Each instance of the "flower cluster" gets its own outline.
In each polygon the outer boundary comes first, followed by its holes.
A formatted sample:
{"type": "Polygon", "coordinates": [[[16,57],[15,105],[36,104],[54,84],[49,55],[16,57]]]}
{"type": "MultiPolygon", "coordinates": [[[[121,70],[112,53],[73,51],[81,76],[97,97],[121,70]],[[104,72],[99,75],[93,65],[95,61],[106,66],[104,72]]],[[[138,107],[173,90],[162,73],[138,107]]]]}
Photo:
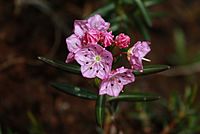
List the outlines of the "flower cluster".
{"type": "Polygon", "coordinates": [[[132,47],[127,51],[127,58],[131,65],[131,69],[126,68],[122,66],[122,67],[112,70],[113,59],[113,55],[110,51],[106,50],[107,47],[112,45],[118,47],[119,49],[128,48],[130,44],[130,36],[121,33],[115,37],[112,35],[112,31],[109,31],[110,23],[106,22],[100,15],[95,15],[85,20],[75,20],[74,25],[74,33],[66,39],[66,42],[69,53],[67,57],[66,62],[67,63],[74,61],[78,62],[81,66],[81,72],[84,77],[89,78],[93,78],[97,77],[101,79],[99,94],[101,95],[106,94],[112,96],[118,96],[122,90],[124,86],[130,83],[135,81],[135,77],[133,73],[134,70],[143,71],[143,66],[141,61],[145,59],[144,57],[150,50],[149,46],[150,42],[144,41],[139,41],[132,47]]]}

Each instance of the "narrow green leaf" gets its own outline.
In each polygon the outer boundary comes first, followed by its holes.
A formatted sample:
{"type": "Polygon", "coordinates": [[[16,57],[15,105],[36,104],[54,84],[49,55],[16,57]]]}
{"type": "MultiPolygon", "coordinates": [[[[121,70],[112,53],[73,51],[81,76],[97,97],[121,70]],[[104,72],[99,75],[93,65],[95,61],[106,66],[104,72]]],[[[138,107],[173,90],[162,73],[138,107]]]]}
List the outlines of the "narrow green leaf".
{"type": "Polygon", "coordinates": [[[171,67],[167,65],[150,65],[148,66],[144,66],[143,72],[138,71],[134,71],[134,73],[136,76],[140,76],[152,74],[164,71],[169,69],[171,67]]]}
{"type": "Polygon", "coordinates": [[[102,129],[103,127],[104,120],[105,114],[105,99],[106,99],[105,95],[100,95],[97,97],[96,104],[96,119],[98,124],[102,129]]]}
{"type": "Polygon", "coordinates": [[[178,56],[177,59],[178,59],[177,62],[179,62],[181,64],[185,64],[187,61],[187,56],[186,49],[187,51],[185,37],[184,33],[182,29],[177,28],[177,29],[174,30],[174,36],[176,51],[176,55],[178,56]]]}
{"type": "Polygon", "coordinates": [[[146,7],[153,6],[161,3],[165,1],[166,0],[148,0],[144,1],[145,8],[146,7]]]}
{"type": "Polygon", "coordinates": [[[80,74],[80,67],[76,65],[72,64],[67,63],[69,64],[67,64],[61,61],[57,60],[53,60],[48,58],[42,57],[38,57],[38,59],[52,66],[63,70],[68,72],[76,74],[80,74]]]}
{"type": "Polygon", "coordinates": [[[86,99],[96,100],[97,99],[97,95],[94,93],[90,91],[83,88],[82,88],[75,86],[70,85],[62,83],[52,83],[51,86],[67,94],[68,94],[78,97],[86,99]]]}
{"type": "MultiPolygon", "coordinates": [[[[63,70],[69,72],[77,74],[80,74],[80,67],[76,65],[70,64],[65,64],[65,63],[58,60],[52,60],[47,58],[41,57],[39,57],[37,58],[44,62],[55,67],[63,70]]],[[[143,72],[138,71],[134,71],[134,74],[137,76],[145,75],[161,72],[169,69],[170,67],[166,65],[150,65],[148,66],[144,66],[144,68],[143,72]]]]}
{"type": "Polygon", "coordinates": [[[151,39],[150,36],[149,32],[147,27],[141,19],[137,14],[133,14],[135,15],[133,16],[136,24],[140,32],[144,37],[145,40],[150,40],[151,39]]]}
{"type": "Polygon", "coordinates": [[[128,101],[137,102],[141,102],[154,101],[160,99],[160,96],[152,95],[153,94],[141,93],[122,93],[117,97],[111,97],[107,100],[110,102],[113,101],[128,101]]]}
{"type": "Polygon", "coordinates": [[[152,26],[152,22],[150,17],[146,9],[146,8],[141,0],[135,0],[136,3],[144,17],[145,20],[148,26],[151,27],[152,26]]]}
{"type": "Polygon", "coordinates": [[[99,9],[92,13],[91,16],[96,14],[100,14],[104,16],[107,14],[109,13],[107,12],[111,12],[109,11],[114,10],[115,6],[115,4],[114,3],[110,3],[108,4],[107,4],[99,9]]]}

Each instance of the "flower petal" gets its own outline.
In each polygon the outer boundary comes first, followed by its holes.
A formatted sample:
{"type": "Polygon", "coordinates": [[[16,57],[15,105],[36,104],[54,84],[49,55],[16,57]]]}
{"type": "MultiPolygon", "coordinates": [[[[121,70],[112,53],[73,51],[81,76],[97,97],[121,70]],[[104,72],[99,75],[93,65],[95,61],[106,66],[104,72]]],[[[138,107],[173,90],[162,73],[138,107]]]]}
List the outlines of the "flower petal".
{"type": "Polygon", "coordinates": [[[67,57],[66,61],[64,62],[69,63],[73,61],[74,61],[74,53],[72,53],[70,52],[67,57]]]}
{"type": "Polygon", "coordinates": [[[103,63],[99,63],[99,69],[97,75],[98,78],[103,79],[105,78],[106,74],[108,74],[111,70],[111,66],[109,66],[103,63]]]}
{"type": "Polygon", "coordinates": [[[131,54],[135,56],[136,57],[143,58],[149,51],[150,53],[150,49],[151,50],[149,46],[150,42],[146,41],[139,41],[137,42],[136,42],[132,49],[132,50],[131,54]]]}
{"type": "Polygon", "coordinates": [[[130,59],[131,68],[134,70],[138,70],[142,71],[143,70],[142,59],[141,59],[138,57],[132,56],[130,59]]]}
{"type": "Polygon", "coordinates": [[[83,37],[85,32],[90,28],[87,26],[88,21],[86,20],[75,20],[74,23],[74,33],[79,37],[83,37]]]}
{"type": "Polygon", "coordinates": [[[92,78],[96,77],[97,72],[98,68],[98,65],[95,63],[91,62],[90,64],[81,66],[81,71],[83,76],[87,78],[92,78]]]}
{"type": "Polygon", "coordinates": [[[100,86],[99,94],[101,95],[106,94],[111,96],[115,96],[115,97],[119,95],[119,94],[122,90],[123,89],[123,85],[117,83],[113,81],[109,81],[103,80],[100,86]]]}
{"type": "Polygon", "coordinates": [[[98,15],[95,15],[93,16],[88,19],[88,24],[90,28],[102,31],[105,31],[109,29],[110,25],[110,23],[106,22],[105,21],[101,16],[97,14],[98,15]]]}
{"type": "Polygon", "coordinates": [[[87,62],[91,62],[94,61],[95,54],[92,47],[91,46],[87,46],[78,51],[75,55],[75,59],[81,66],[87,64],[89,63],[87,62]]]}
{"type": "Polygon", "coordinates": [[[67,38],[66,39],[67,47],[69,51],[74,53],[78,51],[82,46],[80,39],[74,34],[73,34],[67,38]]]}
{"type": "Polygon", "coordinates": [[[138,41],[133,47],[128,50],[127,56],[129,61],[131,65],[131,68],[135,70],[138,70],[143,71],[142,58],[151,50],[149,46],[150,42],[146,41],[138,41]]]}
{"type": "Polygon", "coordinates": [[[133,74],[131,69],[127,69],[123,67],[119,68],[107,74],[106,75],[102,81],[100,87],[99,95],[100,94],[107,94],[111,96],[118,96],[121,91],[123,88],[123,86],[128,84],[134,81],[135,79],[134,75],[133,74]]]}

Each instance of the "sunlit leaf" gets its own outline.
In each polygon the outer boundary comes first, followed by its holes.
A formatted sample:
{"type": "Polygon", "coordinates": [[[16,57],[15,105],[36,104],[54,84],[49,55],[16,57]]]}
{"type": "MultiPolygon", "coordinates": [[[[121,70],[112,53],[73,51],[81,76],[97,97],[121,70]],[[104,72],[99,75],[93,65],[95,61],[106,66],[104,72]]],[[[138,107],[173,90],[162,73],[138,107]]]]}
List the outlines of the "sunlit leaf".
{"type": "Polygon", "coordinates": [[[150,65],[148,66],[144,66],[143,72],[138,71],[134,71],[134,73],[136,76],[140,76],[152,74],[158,73],[169,69],[170,67],[167,65],[150,65]]]}
{"type": "Polygon", "coordinates": [[[151,94],[143,93],[124,93],[126,92],[122,93],[117,97],[111,97],[106,101],[126,101],[137,102],[141,102],[154,101],[160,99],[160,96],[155,95],[151,94]]]}
{"type": "Polygon", "coordinates": [[[97,95],[94,93],[90,91],[83,88],[82,88],[75,86],[70,85],[62,83],[51,83],[51,86],[67,94],[68,94],[78,97],[86,99],[96,100],[97,99],[97,95]]]}
{"type": "Polygon", "coordinates": [[[100,127],[103,127],[103,125],[105,114],[105,98],[106,100],[105,95],[100,95],[97,97],[96,104],[96,118],[97,122],[100,127]]]}
{"type": "Polygon", "coordinates": [[[67,63],[69,64],[67,64],[61,61],[57,60],[53,60],[48,58],[42,57],[38,57],[38,59],[50,65],[63,70],[71,73],[80,74],[80,67],[76,65],[72,64],[67,63]]]}
{"type": "Polygon", "coordinates": [[[135,0],[136,3],[144,17],[145,20],[148,26],[151,27],[152,26],[152,22],[147,10],[146,9],[146,8],[141,0],[135,0]]]}

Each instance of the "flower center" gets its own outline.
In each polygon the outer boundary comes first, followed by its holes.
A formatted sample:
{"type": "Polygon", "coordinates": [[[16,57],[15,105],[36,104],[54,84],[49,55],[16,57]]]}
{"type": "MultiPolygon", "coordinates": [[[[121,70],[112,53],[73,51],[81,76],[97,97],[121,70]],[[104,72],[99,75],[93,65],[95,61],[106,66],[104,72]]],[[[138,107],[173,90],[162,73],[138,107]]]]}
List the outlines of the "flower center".
{"type": "Polygon", "coordinates": [[[100,62],[101,60],[101,58],[98,54],[97,56],[96,54],[95,59],[96,62],[100,62]]]}

